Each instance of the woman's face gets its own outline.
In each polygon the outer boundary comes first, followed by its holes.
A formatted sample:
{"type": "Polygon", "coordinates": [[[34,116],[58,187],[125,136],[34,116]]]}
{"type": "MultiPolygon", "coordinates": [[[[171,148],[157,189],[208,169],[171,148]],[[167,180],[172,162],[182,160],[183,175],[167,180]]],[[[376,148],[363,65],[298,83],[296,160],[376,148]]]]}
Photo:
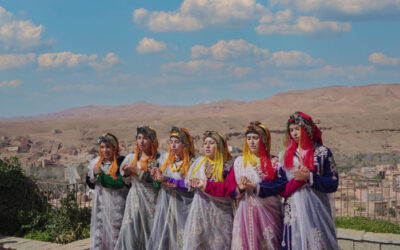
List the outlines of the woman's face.
{"type": "Polygon", "coordinates": [[[300,128],[296,123],[295,125],[294,123],[289,125],[289,130],[291,138],[295,140],[297,144],[299,141],[300,132],[300,128]]]}
{"type": "Polygon", "coordinates": [[[149,137],[141,133],[140,132],[137,136],[137,137],[136,141],[139,147],[139,150],[142,152],[149,153],[151,149],[151,141],[149,137]]]}
{"type": "Polygon", "coordinates": [[[175,154],[177,157],[182,158],[183,152],[183,147],[184,147],[182,142],[181,142],[179,138],[175,137],[171,137],[170,140],[170,146],[171,152],[175,154]]]}
{"type": "Polygon", "coordinates": [[[101,142],[100,147],[100,149],[103,155],[105,160],[108,161],[112,161],[113,159],[115,149],[114,148],[109,142],[101,142]]]}
{"type": "Polygon", "coordinates": [[[258,155],[259,151],[259,146],[260,138],[258,134],[252,133],[250,133],[246,135],[246,138],[247,144],[249,148],[252,153],[258,155]]]}
{"type": "Polygon", "coordinates": [[[217,144],[215,140],[213,138],[209,137],[207,137],[204,141],[203,143],[205,155],[209,158],[212,159],[214,159],[215,152],[217,144]]]}

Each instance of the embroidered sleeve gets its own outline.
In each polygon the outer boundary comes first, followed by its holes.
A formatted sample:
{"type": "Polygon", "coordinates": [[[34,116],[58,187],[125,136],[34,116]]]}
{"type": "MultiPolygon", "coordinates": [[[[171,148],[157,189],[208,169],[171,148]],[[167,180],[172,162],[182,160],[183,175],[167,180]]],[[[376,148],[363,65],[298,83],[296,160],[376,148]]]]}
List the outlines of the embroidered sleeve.
{"type": "Polygon", "coordinates": [[[117,179],[114,179],[110,176],[102,172],[97,177],[97,182],[101,184],[104,187],[112,189],[118,189],[122,188],[125,184],[123,180],[122,176],[119,175],[117,179]]]}
{"type": "Polygon", "coordinates": [[[187,187],[185,185],[185,181],[184,179],[178,180],[176,180],[172,178],[168,177],[168,178],[167,182],[171,184],[175,185],[175,189],[183,190],[184,191],[188,191],[187,187]]]}
{"type": "Polygon", "coordinates": [[[294,179],[291,179],[291,180],[287,182],[287,179],[285,171],[281,168],[279,171],[279,172],[282,176],[283,179],[286,180],[286,184],[285,187],[279,195],[284,198],[286,198],[293,194],[294,193],[299,189],[307,183],[303,181],[298,181],[294,179]]]}
{"type": "Polygon", "coordinates": [[[238,192],[235,192],[237,188],[237,185],[235,177],[234,168],[231,168],[230,172],[229,173],[226,178],[225,182],[214,182],[207,180],[206,186],[205,189],[205,193],[207,193],[211,195],[219,197],[236,196],[235,194],[238,194],[238,192]]]}
{"type": "Polygon", "coordinates": [[[264,198],[281,193],[285,188],[287,181],[286,175],[281,168],[279,171],[275,179],[271,181],[262,182],[258,184],[256,190],[254,190],[255,194],[262,198],[264,198]]]}
{"type": "Polygon", "coordinates": [[[94,179],[94,182],[89,175],[90,174],[86,175],[86,182],[88,186],[90,189],[94,189],[95,187],[95,180],[97,179],[94,179]]]}
{"type": "Polygon", "coordinates": [[[316,171],[312,173],[312,182],[311,187],[316,189],[322,192],[329,193],[336,192],[338,185],[338,174],[336,170],[336,165],[331,151],[326,147],[321,147],[314,152],[316,158],[317,156],[319,166],[317,166],[316,171]]]}

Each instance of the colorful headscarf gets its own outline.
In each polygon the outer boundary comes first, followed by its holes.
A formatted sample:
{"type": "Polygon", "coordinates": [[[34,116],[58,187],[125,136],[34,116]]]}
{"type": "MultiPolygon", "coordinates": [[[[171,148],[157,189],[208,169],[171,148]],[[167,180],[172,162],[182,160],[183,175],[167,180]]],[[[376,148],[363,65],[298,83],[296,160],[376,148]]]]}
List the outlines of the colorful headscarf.
{"type": "MultiPolygon", "coordinates": [[[[275,177],[275,172],[272,166],[270,155],[271,137],[268,128],[264,126],[261,122],[256,121],[249,124],[245,134],[246,136],[249,134],[256,134],[260,137],[259,144],[259,150],[260,166],[262,171],[266,177],[261,181],[269,180],[273,180],[275,177]]],[[[248,161],[252,166],[256,166],[257,162],[257,158],[250,150],[247,143],[247,137],[245,140],[243,151],[243,164],[245,168],[248,161]]]]}
{"type": "Polygon", "coordinates": [[[211,173],[211,180],[216,182],[220,182],[224,181],[223,173],[224,167],[224,162],[233,159],[228,149],[227,141],[219,132],[215,131],[206,131],[203,135],[203,142],[207,138],[211,138],[216,141],[217,145],[215,152],[214,159],[209,159],[205,154],[199,164],[195,167],[192,173],[192,179],[195,175],[195,172],[199,169],[201,165],[208,162],[214,165],[214,167],[211,173]]]}
{"type": "Polygon", "coordinates": [[[161,167],[161,171],[164,172],[167,166],[169,165],[171,166],[171,170],[175,172],[181,171],[183,177],[185,177],[188,171],[190,163],[191,158],[193,158],[195,154],[194,150],[194,146],[192,138],[187,129],[183,128],[173,127],[172,128],[169,134],[170,134],[170,138],[175,137],[179,139],[183,144],[184,145],[183,154],[183,162],[178,168],[174,169],[173,165],[175,161],[175,155],[171,150],[171,146],[169,146],[168,155],[168,156],[165,162],[161,167]]]}
{"type": "Polygon", "coordinates": [[[101,150],[101,144],[102,142],[111,144],[112,145],[114,149],[113,162],[107,174],[112,177],[112,178],[117,179],[118,165],[117,160],[117,156],[119,152],[119,143],[117,137],[112,134],[108,132],[99,137],[97,142],[99,146],[99,152],[100,158],[98,162],[96,163],[95,167],[96,167],[102,164],[104,159],[104,156],[101,150]]]}
{"type": "Polygon", "coordinates": [[[298,147],[300,155],[299,159],[302,165],[306,166],[309,170],[313,172],[315,168],[314,165],[314,145],[323,145],[322,137],[322,133],[320,130],[315,124],[310,116],[304,113],[300,112],[296,112],[288,118],[286,131],[284,139],[284,158],[285,166],[289,169],[293,167],[293,158],[298,147]],[[300,129],[299,142],[297,143],[291,138],[289,128],[289,124],[297,124],[300,129]]]}
{"type": "MultiPolygon", "coordinates": [[[[156,155],[157,154],[158,146],[158,140],[156,132],[152,127],[146,125],[144,126],[137,127],[137,130],[136,139],[139,134],[142,134],[146,136],[150,139],[151,147],[151,155],[146,161],[142,162],[141,163],[141,170],[147,171],[147,163],[152,161],[156,155]]],[[[135,156],[133,157],[132,166],[136,167],[138,158],[140,157],[141,152],[140,152],[138,143],[136,141],[136,145],[135,156]]]]}

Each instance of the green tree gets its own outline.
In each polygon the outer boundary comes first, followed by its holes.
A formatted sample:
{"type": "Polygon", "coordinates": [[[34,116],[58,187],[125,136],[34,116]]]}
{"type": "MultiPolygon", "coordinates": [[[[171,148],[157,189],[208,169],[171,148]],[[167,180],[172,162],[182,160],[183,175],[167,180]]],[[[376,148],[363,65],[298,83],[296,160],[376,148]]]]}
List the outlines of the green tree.
{"type": "Polygon", "coordinates": [[[15,157],[8,159],[0,159],[0,234],[9,235],[21,235],[25,233],[23,225],[32,223],[37,216],[47,210],[48,206],[44,197],[38,189],[35,182],[31,178],[24,175],[17,158],[15,157]]]}

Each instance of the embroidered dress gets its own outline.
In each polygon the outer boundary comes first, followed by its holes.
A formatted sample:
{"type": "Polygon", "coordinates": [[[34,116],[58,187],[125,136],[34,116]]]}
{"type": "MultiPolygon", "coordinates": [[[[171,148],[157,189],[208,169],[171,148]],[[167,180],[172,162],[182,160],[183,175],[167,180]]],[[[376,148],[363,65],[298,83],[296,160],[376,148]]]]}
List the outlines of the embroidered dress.
{"type": "Polygon", "coordinates": [[[282,249],[339,249],[337,241],[335,228],[332,216],[334,208],[334,203],[332,209],[330,202],[330,193],[336,192],[338,185],[338,175],[332,153],[327,147],[323,146],[322,133],[309,115],[301,112],[295,112],[288,119],[284,141],[284,149],[280,156],[281,166],[286,173],[286,176],[289,181],[281,195],[286,198],[284,205],[284,217],[282,249]],[[303,179],[304,171],[309,172],[309,177],[307,183],[294,179],[294,174],[298,169],[302,169],[298,178],[303,179]]]}
{"type": "MultiPolygon", "coordinates": [[[[178,188],[172,188],[162,187],[158,195],[157,204],[155,208],[155,213],[153,226],[147,246],[147,250],[178,250],[183,248],[183,234],[187,217],[188,215],[193,198],[193,192],[188,192],[186,188],[179,188],[179,185],[176,185],[179,181],[183,181],[181,171],[172,171],[169,164],[163,173],[164,178],[168,178],[168,182],[175,184],[178,188]]],[[[173,163],[173,168],[178,169],[177,163],[173,163]]],[[[163,159],[167,158],[166,154],[163,159]]]]}
{"type": "MultiPolygon", "coordinates": [[[[315,171],[310,173],[310,180],[306,185],[287,190],[284,206],[284,213],[283,234],[282,249],[339,249],[337,241],[335,227],[332,216],[332,210],[328,194],[336,191],[338,184],[338,177],[334,160],[331,152],[326,146],[316,146],[314,149],[314,161],[315,171]]],[[[289,182],[296,182],[293,178],[293,173],[299,164],[298,150],[293,159],[293,168],[289,169],[284,168],[289,182]]]]}
{"type": "MultiPolygon", "coordinates": [[[[125,210],[121,228],[116,247],[115,248],[116,250],[123,249],[145,249],[149,238],[150,232],[153,222],[157,197],[158,192],[158,188],[155,188],[149,172],[153,168],[159,166],[159,154],[157,153],[153,161],[147,163],[147,167],[148,171],[143,171],[141,170],[138,176],[133,178],[129,177],[125,179],[126,182],[130,182],[131,186],[126,201],[125,210]]],[[[136,154],[129,154],[125,159],[122,165],[125,163],[131,164],[135,155],[136,154]]],[[[136,167],[141,168],[141,162],[139,160],[136,167]]],[[[120,174],[124,175],[123,170],[120,174]]]]}
{"type": "MultiPolygon", "coordinates": [[[[190,210],[186,223],[184,234],[183,249],[215,249],[222,250],[231,248],[233,218],[232,199],[229,197],[216,197],[208,194],[200,190],[196,190],[190,210]]],[[[206,177],[206,161],[196,171],[193,178],[201,178],[205,182],[210,179],[206,177]]],[[[186,178],[186,187],[189,187],[188,182],[192,177],[192,173],[195,167],[203,160],[204,156],[203,156],[196,159],[192,165],[186,178]]],[[[225,168],[224,172],[226,176],[230,169],[225,168]]],[[[211,169],[208,169],[207,173],[211,172],[211,169]]]]}
{"type": "Polygon", "coordinates": [[[277,195],[284,189],[286,183],[286,179],[279,176],[271,181],[261,182],[263,174],[259,166],[253,168],[248,162],[246,167],[243,167],[243,157],[241,156],[235,160],[234,167],[228,176],[225,183],[213,183],[208,181],[205,191],[210,194],[218,196],[238,195],[237,184],[241,176],[245,176],[253,183],[258,183],[256,190],[252,193],[245,192],[239,201],[239,204],[235,214],[233,225],[233,236],[231,249],[278,249],[280,245],[281,225],[282,221],[281,204],[280,199],[277,195]]]}
{"type": "MultiPolygon", "coordinates": [[[[120,229],[125,206],[125,200],[128,192],[128,188],[125,185],[120,174],[117,180],[114,180],[111,176],[107,175],[111,167],[111,163],[107,164],[103,162],[100,166],[103,172],[96,177],[93,172],[93,167],[100,161],[100,156],[91,161],[88,167],[88,175],[86,179],[89,187],[94,188],[91,221],[91,232],[90,249],[113,249],[116,244],[120,229]]],[[[118,164],[125,158],[121,157],[118,157],[118,164]]]]}

